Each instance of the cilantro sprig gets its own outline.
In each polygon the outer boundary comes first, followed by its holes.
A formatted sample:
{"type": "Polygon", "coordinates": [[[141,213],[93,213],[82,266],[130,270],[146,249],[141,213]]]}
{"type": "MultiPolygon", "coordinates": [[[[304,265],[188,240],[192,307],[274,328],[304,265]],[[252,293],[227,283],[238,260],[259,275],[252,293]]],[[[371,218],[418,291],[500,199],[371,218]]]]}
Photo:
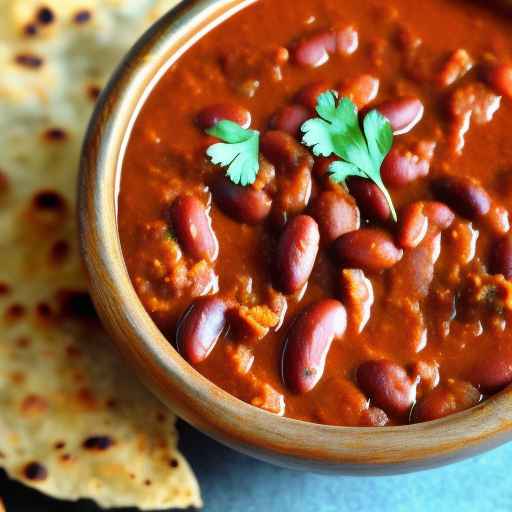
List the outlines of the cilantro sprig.
{"type": "Polygon", "coordinates": [[[318,97],[316,109],[319,117],[308,120],[301,127],[303,134],[303,144],[311,148],[314,155],[326,157],[335,155],[341,159],[330,164],[329,169],[330,177],[334,182],[341,183],[351,176],[357,176],[373,181],[385,196],[390,208],[393,219],[398,220],[391,197],[382,180],[380,169],[384,159],[391,149],[393,141],[393,133],[389,121],[376,110],[370,111],[365,117],[363,123],[364,135],[360,127],[357,109],[353,102],[347,98],[338,99],[337,93],[333,91],[327,91],[318,97]]]}
{"type": "Polygon", "coordinates": [[[258,131],[243,128],[236,123],[228,120],[222,120],[213,127],[205,131],[210,135],[219,139],[224,142],[214,144],[208,148],[207,153],[213,164],[227,168],[227,175],[235,184],[239,184],[243,186],[251,185],[255,182],[259,168],[259,147],[260,135],[258,131]]]}

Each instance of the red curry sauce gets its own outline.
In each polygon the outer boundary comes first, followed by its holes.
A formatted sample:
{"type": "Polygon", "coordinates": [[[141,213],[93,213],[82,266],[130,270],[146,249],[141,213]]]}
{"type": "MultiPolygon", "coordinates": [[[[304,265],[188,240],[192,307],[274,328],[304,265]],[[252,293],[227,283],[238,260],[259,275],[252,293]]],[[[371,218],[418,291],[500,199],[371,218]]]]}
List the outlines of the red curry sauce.
{"type": "Polygon", "coordinates": [[[119,202],[119,227],[127,268],[141,300],[162,331],[196,369],[225,390],[255,406],[294,418],[336,425],[393,425],[434,419],[471,407],[512,382],[512,341],[508,325],[512,308],[512,251],[507,209],[512,205],[512,40],[509,21],[492,7],[469,1],[260,0],[203,38],[167,72],[148,99],[134,127],[125,157],[119,202]],[[368,180],[348,179],[348,189],[326,177],[327,160],[313,156],[300,142],[299,126],[313,114],[317,94],[329,88],[351,98],[363,112],[375,107],[389,119],[398,136],[380,172],[398,210],[399,223],[394,223],[382,195],[368,180]],[[225,170],[210,163],[204,152],[214,141],[203,130],[220,119],[229,119],[262,132],[260,169],[256,183],[248,187],[235,186],[223,177],[225,170]]]}

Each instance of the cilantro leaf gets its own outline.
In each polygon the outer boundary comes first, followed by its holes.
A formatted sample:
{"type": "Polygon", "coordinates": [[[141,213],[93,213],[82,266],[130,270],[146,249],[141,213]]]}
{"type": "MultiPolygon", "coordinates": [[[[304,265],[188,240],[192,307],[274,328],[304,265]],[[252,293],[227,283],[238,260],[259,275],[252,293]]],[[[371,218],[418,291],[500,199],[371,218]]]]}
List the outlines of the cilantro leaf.
{"type": "Polygon", "coordinates": [[[396,213],[390,195],[381,178],[380,169],[384,159],[391,149],[393,138],[392,130],[388,120],[377,111],[373,110],[366,115],[363,123],[364,135],[361,130],[356,105],[347,98],[338,99],[337,93],[333,91],[327,91],[318,97],[316,111],[320,117],[306,121],[301,128],[303,134],[303,144],[311,148],[314,155],[327,157],[333,154],[342,159],[331,164],[329,168],[331,179],[335,182],[343,182],[350,176],[357,176],[373,181],[384,194],[390,207],[393,218],[396,222],[396,213]]]}
{"type": "Polygon", "coordinates": [[[259,144],[260,136],[258,131],[245,129],[239,126],[238,124],[228,120],[222,120],[213,127],[205,131],[209,134],[223,141],[220,143],[214,144],[208,148],[207,153],[213,164],[223,167],[227,167],[227,175],[235,184],[239,184],[245,186],[253,184],[255,182],[259,168],[259,144]]]}

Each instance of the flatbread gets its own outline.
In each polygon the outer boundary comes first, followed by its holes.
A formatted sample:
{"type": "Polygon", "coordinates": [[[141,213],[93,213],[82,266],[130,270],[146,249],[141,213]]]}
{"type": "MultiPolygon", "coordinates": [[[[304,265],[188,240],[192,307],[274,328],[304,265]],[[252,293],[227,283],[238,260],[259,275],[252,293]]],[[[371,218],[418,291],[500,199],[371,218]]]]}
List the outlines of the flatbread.
{"type": "Polygon", "coordinates": [[[86,291],[85,277],[78,253],[75,217],[75,190],[80,144],[98,93],[121,56],[144,28],[177,0],[42,0],[0,0],[0,311],[0,464],[12,477],[59,499],[91,498],[104,507],[135,506],[145,509],[201,506],[198,484],[187,462],[177,450],[176,418],[141,386],[112,349],[95,316],[86,291]]]}

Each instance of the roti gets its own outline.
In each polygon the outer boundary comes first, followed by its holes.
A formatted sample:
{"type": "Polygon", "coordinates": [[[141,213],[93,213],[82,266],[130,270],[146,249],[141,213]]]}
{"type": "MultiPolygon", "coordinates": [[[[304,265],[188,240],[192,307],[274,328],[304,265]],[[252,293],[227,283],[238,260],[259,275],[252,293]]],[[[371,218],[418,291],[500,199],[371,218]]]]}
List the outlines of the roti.
{"type": "Polygon", "coordinates": [[[197,481],[183,456],[178,451],[174,416],[144,389],[114,352],[96,317],[87,292],[85,274],[79,258],[75,214],[75,190],[81,141],[96,99],[116,64],[142,30],[174,4],[176,0],[0,0],[0,156],[0,391],[0,464],[10,476],[54,497],[71,500],[88,497],[104,507],[135,506],[145,510],[202,505],[197,481]]]}

